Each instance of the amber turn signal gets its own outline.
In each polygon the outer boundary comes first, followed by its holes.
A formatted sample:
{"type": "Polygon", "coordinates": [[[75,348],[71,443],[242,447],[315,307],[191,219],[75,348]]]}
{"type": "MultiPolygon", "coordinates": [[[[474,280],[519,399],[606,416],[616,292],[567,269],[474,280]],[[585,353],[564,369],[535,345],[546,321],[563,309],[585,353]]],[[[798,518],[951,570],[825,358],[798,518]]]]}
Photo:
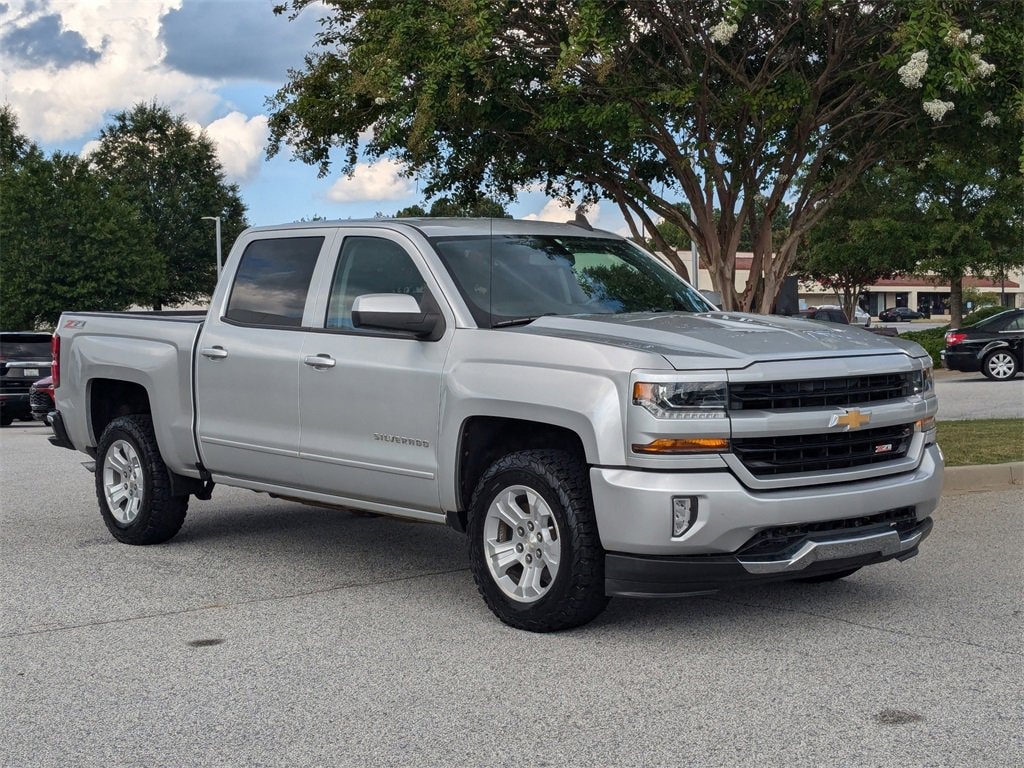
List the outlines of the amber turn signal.
{"type": "Polygon", "coordinates": [[[729,450],[729,440],[725,438],[692,438],[688,439],[676,438],[659,438],[647,444],[633,444],[632,449],[635,453],[660,455],[673,454],[706,453],[724,452],[729,450]]]}

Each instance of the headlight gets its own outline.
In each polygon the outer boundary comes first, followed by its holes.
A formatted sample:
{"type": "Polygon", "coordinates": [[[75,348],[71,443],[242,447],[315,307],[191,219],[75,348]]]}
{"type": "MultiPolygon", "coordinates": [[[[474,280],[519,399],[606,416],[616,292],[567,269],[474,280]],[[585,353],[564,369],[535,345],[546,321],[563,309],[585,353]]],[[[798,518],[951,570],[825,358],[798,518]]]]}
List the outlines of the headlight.
{"type": "Polygon", "coordinates": [[[662,383],[636,382],[633,387],[633,404],[641,406],[657,418],[662,419],[725,419],[728,397],[726,381],[719,382],[672,382],[662,383]]]}
{"type": "Polygon", "coordinates": [[[921,370],[914,371],[911,378],[912,384],[913,394],[918,395],[924,395],[934,390],[933,370],[931,365],[921,370]]]}

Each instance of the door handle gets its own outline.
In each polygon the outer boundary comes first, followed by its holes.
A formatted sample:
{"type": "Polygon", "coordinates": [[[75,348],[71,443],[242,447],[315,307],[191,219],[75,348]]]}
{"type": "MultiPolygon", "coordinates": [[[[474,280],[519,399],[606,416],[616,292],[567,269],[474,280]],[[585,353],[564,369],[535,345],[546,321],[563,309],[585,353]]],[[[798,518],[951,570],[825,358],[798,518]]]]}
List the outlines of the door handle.
{"type": "Polygon", "coordinates": [[[228,355],[228,351],[219,346],[213,346],[215,347],[204,348],[199,351],[203,356],[213,360],[226,358],[228,355]]]}
{"type": "Polygon", "coordinates": [[[329,355],[321,353],[317,355],[310,355],[305,357],[303,361],[305,365],[321,370],[332,368],[336,365],[336,360],[329,355]]]}

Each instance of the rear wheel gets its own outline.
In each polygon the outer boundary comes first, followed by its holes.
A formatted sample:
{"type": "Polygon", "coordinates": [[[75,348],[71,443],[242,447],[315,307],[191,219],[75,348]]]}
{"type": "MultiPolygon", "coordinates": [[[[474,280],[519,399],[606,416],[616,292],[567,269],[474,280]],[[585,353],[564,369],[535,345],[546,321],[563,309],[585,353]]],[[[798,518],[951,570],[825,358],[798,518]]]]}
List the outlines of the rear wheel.
{"type": "Polygon", "coordinates": [[[994,380],[1008,380],[1013,378],[1017,375],[1019,366],[1016,359],[1009,349],[998,349],[989,353],[984,359],[982,366],[982,371],[985,376],[994,380]]]}
{"type": "Polygon", "coordinates": [[[507,455],[490,466],[479,482],[471,500],[468,530],[471,566],[476,584],[486,604],[502,621],[514,627],[536,632],[556,631],[586,624],[599,614],[609,601],[604,592],[604,554],[599,542],[588,477],[584,465],[570,453],[551,450],[529,450],[507,455]]]}
{"type": "Polygon", "coordinates": [[[159,544],[172,538],[183,524],[187,511],[188,495],[171,495],[169,474],[158,449],[150,417],[146,415],[132,415],[113,419],[104,431],[99,443],[95,476],[97,497],[104,522],[114,537],[121,542],[136,545],[159,544]]]}

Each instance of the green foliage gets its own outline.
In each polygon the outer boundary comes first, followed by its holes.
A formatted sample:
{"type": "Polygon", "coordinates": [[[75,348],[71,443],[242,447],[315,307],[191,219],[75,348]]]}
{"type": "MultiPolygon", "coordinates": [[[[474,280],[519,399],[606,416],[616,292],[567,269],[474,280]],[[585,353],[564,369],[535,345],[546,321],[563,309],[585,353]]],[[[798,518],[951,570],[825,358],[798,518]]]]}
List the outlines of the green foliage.
{"type": "MultiPolygon", "coordinates": [[[[697,241],[727,308],[767,309],[795,260],[797,243],[837,197],[865,170],[887,156],[906,160],[932,135],[963,123],[974,131],[987,110],[1009,127],[1019,93],[1020,14],[1017,4],[928,0],[866,4],[857,0],[811,1],[755,0],[731,2],[626,3],[615,0],[450,0],[433,4],[410,0],[335,0],[303,70],[296,70],[270,103],[271,155],[288,143],[299,158],[327,173],[340,146],[343,169],[351,172],[363,149],[372,157],[393,156],[424,181],[427,194],[488,194],[506,200],[528,184],[542,183],[550,195],[587,202],[606,197],[650,233],[658,216],[697,241]],[[746,226],[755,256],[753,274],[744,293],[735,291],[735,254],[746,226]],[[902,83],[900,69],[922,48],[931,54],[919,88],[902,83]],[[957,103],[938,123],[925,113],[922,100],[941,97],[957,103]],[[794,203],[785,238],[773,238],[775,215],[788,199],[794,203]],[[967,27],[992,37],[956,48],[946,38],[967,27]],[[975,54],[996,66],[995,74],[979,75],[975,54]],[[695,210],[696,226],[681,212],[681,198],[695,210]]],[[[293,0],[278,12],[299,13],[314,0],[293,0]]]]}
{"type": "Polygon", "coordinates": [[[989,304],[990,305],[983,306],[967,315],[963,320],[962,326],[972,326],[988,318],[1006,311],[1007,308],[1002,306],[989,304]]]}
{"type": "Polygon", "coordinates": [[[429,211],[421,205],[414,205],[401,209],[395,213],[395,218],[424,217],[467,217],[490,218],[511,218],[503,204],[496,200],[483,196],[478,196],[472,199],[460,201],[449,197],[442,197],[433,201],[429,211]]]}
{"type": "Polygon", "coordinates": [[[898,336],[902,339],[910,340],[919,344],[930,354],[934,365],[937,369],[941,364],[941,359],[940,354],[945,345],[944,338],[945,332],[949,329],[949,325],[944,327],[915,331],[901,332],[898,336]]]}
{"type": "Polygon", "coordinates": [[[835,201],[831,208],[809,233],[795,269],[800,281],[817,283],[841,295],[844,308],[849,316],[859,293],[879,280],[914,271],[922,252],[924,232],[921,212],[915,203],[914,194],[906,172],[879,166],[864,175],[835,201]]]}
{"type": "Polygon", "coordinates": [[[246,226],[245,210],[236,185],[227,183],[212,142],[204,133],[196,134],[181,115],[175,116],[166,107],[154,103],[137,105],[131,110],[118,113],[101,132],[99,147],[89,158],[109,188],[121,187],[129,191],[151,226],[151,246],[165,259],[164,273],[153,277],[155,307],[197,300],[211,293],[216,281],[216,247],[213,228],[202,216],[221,216],[225,250],[246,226]]]}
{"type": "Polygon", "coordinates": [[[0,146],[15,148],[6,154],[0,173],[0,240],[3,244],[3,257],[0,261],[0,327],[7,329],[30,329],[54,326],[62,310],[121,310],[151,300],[152,277],[162,271],[163,261],[150,243],[152,232],[135,201],[121,187],[107,188],[87,163],[72,155],[57,154],[48,159],[18,132],[13,113],[5,107],[0,124],[0,146]]]}
{"type": "Polygon", "coordinates": [[[1000,299],[998,295],[990,292],[984,292],[971,288],[964,288],[962,294],[963,304],[965,309],[969,303],[975,310],[993,306],[1002,309],[999,304],[1000,299]]]}

